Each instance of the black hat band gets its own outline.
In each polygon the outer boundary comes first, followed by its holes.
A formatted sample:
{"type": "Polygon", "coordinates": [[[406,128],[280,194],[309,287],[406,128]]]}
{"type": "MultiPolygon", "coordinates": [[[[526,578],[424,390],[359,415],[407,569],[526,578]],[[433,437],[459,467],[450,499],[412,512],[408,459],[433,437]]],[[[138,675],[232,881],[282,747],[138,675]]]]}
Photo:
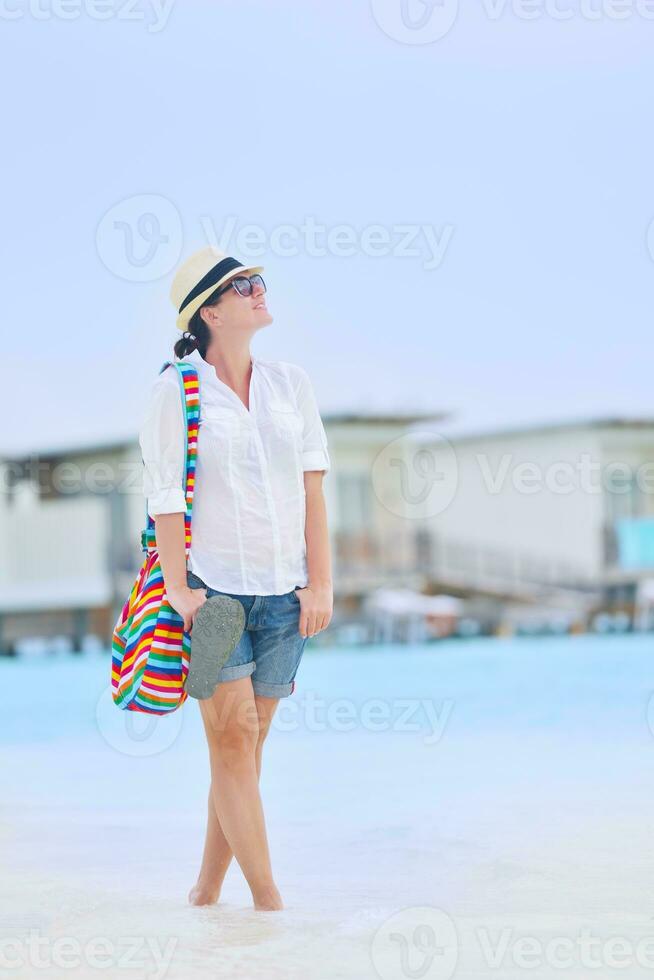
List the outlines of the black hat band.
{"type": "Polygon", "coordinates": [[[222,260],[207,273],[186,296],[178,310],[179,314],[196,298],[212,286],[218,283],[226,275],[233,270],[244,267],[242,263],[232,257],[227,257],[222,260]]]}

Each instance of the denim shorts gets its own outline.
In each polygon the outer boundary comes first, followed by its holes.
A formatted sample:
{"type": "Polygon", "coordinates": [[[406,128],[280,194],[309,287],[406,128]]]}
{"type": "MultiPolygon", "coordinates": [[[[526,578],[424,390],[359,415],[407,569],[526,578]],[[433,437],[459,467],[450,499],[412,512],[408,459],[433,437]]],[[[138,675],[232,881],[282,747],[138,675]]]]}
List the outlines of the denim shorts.
{"type": "Polygon", "coordinates": [[[252,681],[254,693],[263,696],[279,698],[291,695],[295,687],[295,677],[307,639],[299,631],[300,601],[294,590],[282,595],[243,595],[218,591],[209,587],[191,571],[187,571],[187,583],[190,588],[204,589],[208,598],[217,595],[226,595],[239,600],[244,607],[245,627],[238,643],[218,675],[218,683],[254,675],[252,681]]]}

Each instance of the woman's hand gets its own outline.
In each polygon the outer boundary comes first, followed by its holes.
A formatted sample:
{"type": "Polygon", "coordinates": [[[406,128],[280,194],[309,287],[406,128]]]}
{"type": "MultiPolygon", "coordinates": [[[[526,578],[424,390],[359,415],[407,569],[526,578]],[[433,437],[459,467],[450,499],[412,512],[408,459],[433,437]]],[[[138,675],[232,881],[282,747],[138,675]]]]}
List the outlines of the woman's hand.
{"type": "Polygon", "coordinates": [[[300,612],[299,631],[303,637],[310,637],[326,628],[331,619],[333,611],[333,589],[331,584],[315,585],[309,583],[306,587],[294,590],[300,601],[301,608],[300,612]]]}
{"type": "Polygon", "coordinates": [[[198,610],[207,600],[206,591],[202,589],[192,589],[187,586],[183,586],[176,588],[166,589],[167,600],[172,607],[184,620],[184,631],[188,632],[191,630],[194,618],[198,610]]]}

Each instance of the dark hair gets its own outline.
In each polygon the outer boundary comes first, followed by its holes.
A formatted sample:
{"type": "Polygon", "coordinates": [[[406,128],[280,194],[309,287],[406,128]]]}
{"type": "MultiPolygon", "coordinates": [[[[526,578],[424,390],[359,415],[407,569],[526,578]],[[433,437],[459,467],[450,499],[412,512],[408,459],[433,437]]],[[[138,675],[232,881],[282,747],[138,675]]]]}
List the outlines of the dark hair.
{"type": "Polygon", "coordinates": [[[201,309],[219,304],[221,294],[225,291],[224,286],[212,293],[209,297],[193,315],[189,321],[188,327],[181,338],[174,343],[174,353],[177,358],[182,359],[188,354],[197,349],[204,360],[211,337],[209,328],[201,316],[201,309]]]}

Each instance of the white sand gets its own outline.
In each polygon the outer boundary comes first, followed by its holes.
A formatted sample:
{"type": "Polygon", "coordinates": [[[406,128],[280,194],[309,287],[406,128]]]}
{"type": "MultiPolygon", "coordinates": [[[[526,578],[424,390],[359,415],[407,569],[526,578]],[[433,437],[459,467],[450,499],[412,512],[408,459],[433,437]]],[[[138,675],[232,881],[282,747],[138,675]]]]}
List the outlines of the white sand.
{"type": "Polygon", "coordinates": [[[238,865],[231,866],[220,905],[194,910],[185,903],[202,851],[207,787],[206,754],[196,705],[162,722],[144,739],[106,699],[107,661],[96,658],[0,663],[1,688],[13,692],[0,739],[3,791],[0,812],[0,948],[10,977],[162,977],[183,980],[212,976],[273,980],[394,978],[647,977],[654,975],[654,936],[651,793],[654,741],[648,725],[652,639],[633,637],[450,644],[427,649],[309,653],[302,666],[297,690],[266,746],[262,783],[275,875],[287,907],[282,913],[255,913],[238,865]],[[371,732],[363,704],[379,698],[396,724],[371,732]],[[414,715],[398,730],[407,702],[427,698],[433,702],[416,730],[414,715]],[[331,706],[330,725],[308,704],[312,692],[331,706]],[[354,728],[337,713],[336,700],[349,697],[354,728]]]}

